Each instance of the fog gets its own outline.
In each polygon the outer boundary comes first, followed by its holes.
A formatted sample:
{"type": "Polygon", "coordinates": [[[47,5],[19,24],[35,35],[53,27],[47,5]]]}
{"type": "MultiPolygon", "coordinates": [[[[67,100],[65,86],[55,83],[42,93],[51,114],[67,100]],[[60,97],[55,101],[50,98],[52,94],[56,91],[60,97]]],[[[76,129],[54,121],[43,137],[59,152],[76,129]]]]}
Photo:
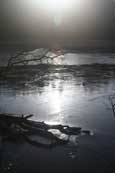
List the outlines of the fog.
{"type": "Polygon", "coordinates": [[[40,42],[47,42],[57,40],[61,40],[65,42],[67,41],[86,40],[115,40],[115,35],[114,31],[115,27],[115,19],[114,0],[74,0],[68,1],[70,0],[57,1],[57,8],[55,3],[52,4],[50,0],[43,0],[45,1],[37,0],[39,1],[33,0],[9,0],[11,1],[4,0],[0,0],[0,41],[9,41],[7,40],[16,41],[18,40],[23,41],[34,41],[36,40],[40,42]]]}

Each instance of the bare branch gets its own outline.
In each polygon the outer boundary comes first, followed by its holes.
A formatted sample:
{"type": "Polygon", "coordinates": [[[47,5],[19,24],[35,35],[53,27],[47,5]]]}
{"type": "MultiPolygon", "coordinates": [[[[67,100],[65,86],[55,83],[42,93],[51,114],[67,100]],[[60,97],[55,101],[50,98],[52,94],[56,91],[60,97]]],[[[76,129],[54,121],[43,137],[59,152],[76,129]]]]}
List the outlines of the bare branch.
{"type": "Polygon", "coordinates": [[[112,109],[114,117],[115,117],[115,97],[111,96],[113,97],[110,96],[109,98],[112,109]]]}
{"type": "Polygon", "coordinates": [[[7,66],[8,68],[12,62],[12,60],[13,60],[20,56],[21,55],[23,55],[24,51],[22,49],[20,52],[13,56],[9,58],[7,66]]]}
{"type": "Polygon", "coordinates": [[[51,59],[52,60],[62,55],[64,55],[64,53],[60,54],[61,55],[47,56],[47,53],[51,51],[51,49],[49,48],[47,49],[43,52],[44,53],[39,56],[39,57],[37,55],[33,56],[33,58],[29,59],[23,59],[19,60],[21,59],[17,60],[17,62],[13,62],[13,60],[14,60],[22,55],[28,56],[26,55],[33,55],[29,52],[30,53],[27,53],[23,51],[19,52],[18,54],[14,56],[9,59],[7,67],[8,67],[19,64],[24,64],[22,65],[28,64],[28,62],[38,61],[42,62],[42,61],[44,58],[48,60],[51,59]],[[34,57],[38,57],[38,58],[36,58],[34,57]]]}
{"type": "Polygon", "coordinates": [[[56,58],[61,56],[65,54],[67,52],[65,52],[58,50],[57,49],[56,53],[50,48],[46,48],[48,49],[43,49],[43,52],[39,52],[39,48],[38,51],[37,55],[35,51],[35,53],[34,55],[34,51],[26,52],[23,50],[19,51],[16,55],[12,56],[8,59],[8,62],[6,67],[2,74],[2,76],[6,76],[8,71],[14,66],[17,65],[29,65],[29,63],[34,62],[36,62],[43,63],[44,59],[45,61],[46,59],[48,64],[50,59],[52,61],[56,58]],[[48,54],[49,52],[49,56],[48,54]],[[51,52],[51,56],[50,54],[51,52]]]}

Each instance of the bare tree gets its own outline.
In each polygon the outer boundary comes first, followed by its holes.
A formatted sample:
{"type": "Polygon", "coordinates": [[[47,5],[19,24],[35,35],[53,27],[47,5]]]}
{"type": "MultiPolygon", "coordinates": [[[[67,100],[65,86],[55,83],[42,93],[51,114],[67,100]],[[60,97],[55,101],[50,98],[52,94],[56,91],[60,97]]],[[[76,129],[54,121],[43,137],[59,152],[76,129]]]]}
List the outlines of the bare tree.
{"type": "Polygon", "coordinates": [[[54,61],[54,60],[63,55],[67,52],[64,51],[59,49],[55,50],[57,49],[45,48],[40,48],[42,49],[38,49],[31,51],[19,50],[21,51],[17,52],[14,56],[11,56],[8,60],[6,67],[4,70],[1,70],[1,76],[7,75],[7,73],[11,70],[13,66],[17,66],[22,65],[22,66],[31,65],[33,63],[35,65],[39,64],[43,64],[45,61],[48,65],[51,61],[52,64],[54,61]]]}
{"type": "Polygon", "coordinates": [[[53,51],[49,48],[47,49],[43,49],[43,53],[42,51],[41,54],[37,55],[38,54],[34,55],[33,52],[26,52],[22,50],[15,55],[9,58],[7,65],[7,69],[8,68],[12,66],[21,64],[24,65],[28,65],[28,63],[32,62],[36,62],[43,63],[44,59],[45,61],[46,59],[48,64],[49,60],[54,60],[54,59],[59,57],[60,56],[65,54],[64,51],[59,54],[57,53],[58,54],[51,52],[53,51]],[[48,55],[49,52],[53,54],[52,55],[48,55]],[[30,58],[25,58],[29,56],[30,56],[32,57],[30,58]]]}

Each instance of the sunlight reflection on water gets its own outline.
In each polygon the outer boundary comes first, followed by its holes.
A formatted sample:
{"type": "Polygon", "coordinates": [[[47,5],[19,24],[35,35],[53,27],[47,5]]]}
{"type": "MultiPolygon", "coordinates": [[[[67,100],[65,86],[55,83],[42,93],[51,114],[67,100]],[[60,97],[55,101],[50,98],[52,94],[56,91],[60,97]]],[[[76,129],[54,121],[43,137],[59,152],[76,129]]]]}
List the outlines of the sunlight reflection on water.
{"type": "Polygon", "coordinates": [[[61,73],[58,68],[55,72],[51,70],[51,73],[43,75],[43,79],[40,82],[39,79],[34,81],[28,85],[26,84],[25,88],[17,85],[15,83],[10,86],[10,84],[1,86],[0,89],[0,112],[12,113],[27,114],[34,114],[33,120],[38,121],[44,121],[51,124],[66,124],[74,126],[81,126],[85,129],[98,130],[108,132],[115,128],[114,123],[114,118],[111,111],[110,107],[108,100],[108,96],[115,93],[114,87],[115,85],[115,81],[111,78],[112,73],[106,71],[108,70],[102,71],[96,71],[95,69],[88,72],[89,68],[84,70],[78,71],[74,66],[70,73],[69,71],[61,73]]]}

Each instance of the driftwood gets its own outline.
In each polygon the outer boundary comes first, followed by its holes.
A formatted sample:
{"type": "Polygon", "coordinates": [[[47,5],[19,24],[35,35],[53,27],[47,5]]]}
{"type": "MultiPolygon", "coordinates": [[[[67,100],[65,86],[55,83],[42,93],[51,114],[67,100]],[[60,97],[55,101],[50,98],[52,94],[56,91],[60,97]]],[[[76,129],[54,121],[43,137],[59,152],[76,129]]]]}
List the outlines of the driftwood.
{"type": "Polygon", "coordinates": [[[2,137],[3,141],[5,140],[9,140],[14,142],[19,141],[19,139],[23,140],[23,141],[25,140],[30,143],[30,144],[47,148],[51,148],[57,145],[63,145],[68,143],[71,135],[73,136],[73,135],[77,136],[83,133],[90,135],[90,131],[85,131],[80,128],[82,127],[72,127],[60,125],[49,125],[43,122],[37,122],[30,120],[27,119],[31,117],[34,115],[24,115],[18,116],[10,114],[0,114],[0,136],[2,137]],[[53,133],[52,134],[51,130],[58,130],[60,134],[62,134],[66,136],[66,140],[65,138],[61,138],[53,133]],[[44,139],[49,142],[42,142],[35,139],[34,141],[33,136],[35,136],[38,138],[44,138],[44,139]]]}

